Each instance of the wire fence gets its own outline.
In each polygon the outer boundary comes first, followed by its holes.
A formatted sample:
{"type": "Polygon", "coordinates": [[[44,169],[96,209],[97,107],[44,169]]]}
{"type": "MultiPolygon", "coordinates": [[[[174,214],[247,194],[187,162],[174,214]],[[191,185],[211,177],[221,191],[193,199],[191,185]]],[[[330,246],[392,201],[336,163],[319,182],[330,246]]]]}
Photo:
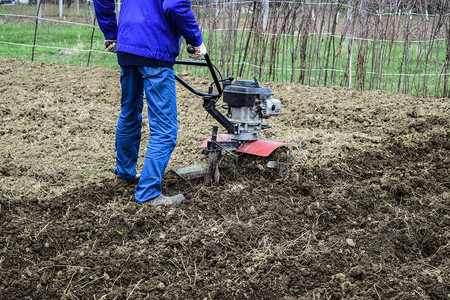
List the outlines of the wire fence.
{"type": "MultiPolygon", "coordinates": [[[[313,86],[341,86],[364,90],[378,89],[421,96],[449,97],[450,55],[450,8],[447,0],[364,0],[330,1],[282,1],[260,0],[247,1],[193,0],[192,7],[200,25],[208,51],[217,67],[224,73],[242,78],[256,78],[262,81],[296,82],[313,86]]],[[[0,38],[0,56],[4,47],[18,47],[31,50],[31,60],[36,60],[36,49],[58,50],[67,56],[70,52],[83,53],[84,65],[101,64],[105,59],[114,60],[113,56],[101,50],[102,36],[95,22],[92,2],[84,0],[36,0],[32,1],[18,0],[22,3],[0,6],[0,24],[28,24],[28,30],[33,33],[32,40],[0,38]],[[84,38],[78,38],[75,46],[61,41],[57,44],[48,43],[49,36],[56,35],[53,27],[72,26],[85,29],[84,38]]],[[[187,69],[192,73],[207,76],[207,70],[194,67],[176,67],[180,70],[187,69]]],[[[186,58],[185,46],[183,42],[180,58],[186,58]]],[[[117,1],[116,12],[120,12],[121,1],[117,1]]]]}

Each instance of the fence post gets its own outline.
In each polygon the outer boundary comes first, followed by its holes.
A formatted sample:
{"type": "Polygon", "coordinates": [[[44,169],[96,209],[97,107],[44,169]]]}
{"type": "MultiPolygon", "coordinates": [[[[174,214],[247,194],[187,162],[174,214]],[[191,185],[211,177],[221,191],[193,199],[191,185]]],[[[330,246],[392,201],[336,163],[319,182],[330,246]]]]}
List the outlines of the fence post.
{"type": "Polygon", "coordinates": [[[353,45],[354,39],[352,35],[351,40],[349,47],[350,48],[349,53],[349,57],[348,70],[349,74],[348,79],[348,88],[351,88],[352,86],[352,68],[353,50],[353,45]]]}
{"type": "Polygon", "coordinates": [[[63,0],[59,0],[59,17],[62,18],[63,16],[63,0]]]}
{"type": "Polygon", "coordinates": [[[38,20],[40,24],[41,22],[42,15],[41,4],[42,0],[37,0],[38,12],[38,20]]]}
{"type": "Polygon", "coordinates": [[[95,20],[96,20],[92,12],[91,5],[92,2],[89,1],[87,4],[88,5],[88,9],[90,14],[92,25],[92,32],[91,37],[90,46],[87,63],[87,67],[89,67],[90,59],[92,50],[94,34],[95,32],[95,20]]]}
{"type": "Polygon", "coordinates": [[[269,0],[264,0],[263,7],[263,13],[262,11],[263,17],[263,31],[266,31],[267,29],[268,20],[269,16],[269,0]]]}
{"type": "Polygon", "coordinates": [[[34,55],[35,51],[36,39],[37,33],[38,23],[40,23],[41,13],[41,0],[36,0],[38,1],[37,14],[35,25],[34,38],[32,50],[32,56],[31,61],[34,61],[34,55]]]}
{"type": "Polygon", "coordinates": [[[450,27],[448,21],[446,26],[447,38],[447,51],[445,63],[444,74],[444,84],[442,97],[446,97],[450,98],[450,88],[448,82],[448,78],[449,78],[448,74],[450,69],[450,43],[448,42],[450,37],[450,27]]]}

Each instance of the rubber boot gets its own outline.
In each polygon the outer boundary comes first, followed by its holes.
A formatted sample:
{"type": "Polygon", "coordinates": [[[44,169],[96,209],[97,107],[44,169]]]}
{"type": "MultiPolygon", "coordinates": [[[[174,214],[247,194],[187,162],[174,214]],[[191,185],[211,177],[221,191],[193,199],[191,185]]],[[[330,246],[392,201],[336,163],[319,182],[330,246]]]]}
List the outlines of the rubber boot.
{"type": "Polygon", "coordinates": [[[180,203],[185,199],[184,195],[180,194],[173,196],[165,196],[162,194],[160,194],[160,195],[153,199],[149,201],[146,202],[148,202],[152,205],[156,206],[159,205],[176,205],[180,203]]]}

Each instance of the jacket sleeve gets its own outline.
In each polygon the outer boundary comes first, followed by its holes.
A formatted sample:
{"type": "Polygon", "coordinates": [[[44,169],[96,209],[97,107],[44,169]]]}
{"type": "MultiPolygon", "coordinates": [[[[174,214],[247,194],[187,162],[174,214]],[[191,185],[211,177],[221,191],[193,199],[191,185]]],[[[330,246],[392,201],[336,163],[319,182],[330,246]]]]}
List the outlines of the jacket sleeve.
{"type": "Polygon", "coordinates": [[[181,34],[184,38],[188,44],[190,44],[195,47],[201,45],[203,41],[202,35],[199,26],[191,9],[191,4],[190,0],[163,0],[163,6],[164,12],[169,21],[181,34]]]}
{"type": "Polygon", "coordinates": [[[94,7],[97,20],[100,28],[103,33],[106,40],[113,40],[117,39],[117,33],[118,31],[117,26],[117,22],[115,10],[115,0],[94,0],[94,7]]]}

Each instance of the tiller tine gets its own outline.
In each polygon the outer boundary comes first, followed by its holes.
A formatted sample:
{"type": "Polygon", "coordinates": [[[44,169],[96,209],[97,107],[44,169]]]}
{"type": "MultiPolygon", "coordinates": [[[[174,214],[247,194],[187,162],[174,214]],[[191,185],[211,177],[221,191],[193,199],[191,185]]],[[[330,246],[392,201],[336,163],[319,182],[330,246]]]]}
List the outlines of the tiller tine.
{"type": "Polygon", "coordinates": [[[285,156],[286,154],[286,156],[285,160],[281,161],[277,160],[272,160],[267,162],[266,167],[272,169],[276,169],[278,170],[278,174],[282,179],[286,179],[289,175],[289,170],[292,159],[289,150],[286,150],[285,156]]]}
{"type": "Polygon", "coordinates": [[[221,155],[222,154],[223,146],[219,144],[217,132],[218,128],[214,125],[212,136],[209,142],[207,142],[208,156],[208,164],[197,164],[180,169],[176,170],[175,173],[179,175],[179,176],[193,184],[197,184],[210,185],[214,183],[218,183],[220,175],[218,166],[221,155]]]}

